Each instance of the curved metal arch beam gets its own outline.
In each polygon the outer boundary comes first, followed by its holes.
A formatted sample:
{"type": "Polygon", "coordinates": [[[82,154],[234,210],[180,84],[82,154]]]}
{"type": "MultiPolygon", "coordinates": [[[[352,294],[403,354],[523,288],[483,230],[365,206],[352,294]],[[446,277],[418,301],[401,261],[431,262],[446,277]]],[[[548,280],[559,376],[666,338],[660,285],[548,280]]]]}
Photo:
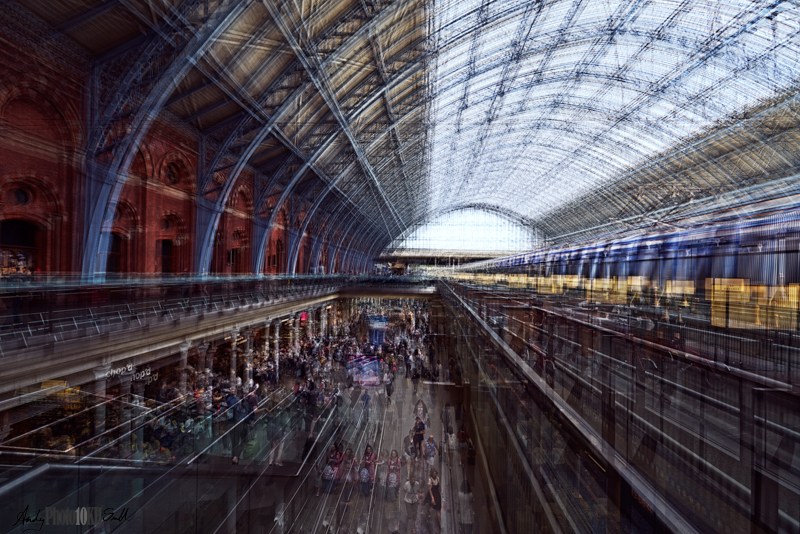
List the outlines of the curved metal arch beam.
{"type": "Polygon", "coordinates": [[[275,22],[294,51],[295,55],[301,60],[309,77],[313,80],[318,92],[324,99],[345,134],[365,173],[375,184],[380,195],[398,226],[402,228],[403,224],[385,193],[351,128],[350,123],[344,115],[342,111],[335,92],[331,86],[325,69],[314,58],[308,57],[276,7],[268,0],[261,0],[267,8],[275,22]]]}
{"type": "MultiPolygon", "coordinates": [[[[326,175],[315,167],[316,162],[320,156],[324,154],[333,142],[341,135],[342,131],[337,131],[330,136],[304,164],[299,172],[294,177],[283,191],[279,200],[274,209],[277,210],[285,201],[293,190],[305,170],[310,169],[319,177],[329,183],[333,182],[326,175]]],[[[416,73],[422,67],[419,63],[415,62],[405,70],[398,74],[395,78],[391,86],[378,88],[351,116],[357,116],[372,105],[376,99],[381,98],[381,94],[386,90],[400,83],[408,77],[416,73]]],[[[258,258],[259,264],[257,268],[254,272],[259,272],[263,267],[263,251],[264,243],[269,239],[268,232],[264,240],[259,246],[259,253],[254,257],[258,258]]],[[[268,228],[271,228],[275,218],[271,215],[268,224],[268,228]]],[[[388,228],[385,230],[389,236],[391,233],[388,228]]]]}
{"type": "MultiPolygon", "coordinates": [[[[228,197],[243,170],[262,142],[271,133],[276,133],[296,153],[307,160],[303,170],[311,169],[316,174],[324,179],[325,174],[314,167],[317,160],[340,135],[342,131],[337,131],[331,134],[312,156],[306,156],[282,133],[277,125],[293,107],[294,103],[314,83],[308,82],[299,88],[286,101],[278,112],[267,122],[250,142],[230,174],[222,192],[214,204],[198,201],[198,230],[196,271],[201,272],[208,268],[213,250],[211,245],[228,197]]],[[[355,47],[367,29],[384,21],[395,12],[387,8],[386,12],[367,23],[323,63],[323,67],[338,60],[341,55],[355,47]]],[[[379,88],[351,115],[350,120],[358,116],[371,106],[377,98],[381,97],[382,92],[401,83],[420,69],[417,61],[413,65],[397,75],[390,86],[379,88]]],[[[293,179],[276,208],[280,206],[299,180],[293,179]]],[[[259,272],[263,267],[263,242],[256,258],[261,258],[254,272],[259,272]]],[[[413,42],[397,54],[403,54],[411,45],[416,46],[419,42],[413,42]]],[[[268,224],[271,229],[273,220],[268,224]]],[[[250,120],[246,117],[243,122],[250,120]]]]}
{"type": "MultiPolygon", "coordinates": [[[[633,193],[629,191],[614,191],[600,188],[582,197],[588,200],[592,194],[597,196],[591,201],[595,205],[607,202],[619,205],[623,204],[628,206],[627,212],[629,216],[633,210],[639,218],[645,216],[650,212],[663,206],[664,195],[658,195],[646,194],[644,198],[631,207],[633,193]],[[649,208],[644,204],[650,204],[649,208]]],[[[713,173],[713,169],[720,167],[721,163],[715,159],[710,160],[701,156],[686,156],[699,161],[688,167],[681,169],[677,175],[665,174],[657,168],[647,172],[658,173],[656,180],[670,180],[672,187],[680,187],[685,186],[687,181],[693,183],[704,174],[709,172],[713,173]],[[699,167],[706,170],[701,173],[691,173],[694,169],[699,167]]],[[[555,233],[564,232],[564,212],[569,213],[570,219],[589,220],[595,215],[579,201],[563,206],[561,212],[550,214],[537,223],[541,226],[553,229],[558,228],[555,233]]],[[[755,162],[749,153],[737,154],[740,159],[753,161],[749,165],[753,173],[764,173],[764,167],[755,162]]],[[[756,141],[757,145],[763,147],[768,143],[769,138],[762,138],[756,141]]],[[[732,140],[715,141],[718,145],[723,146],[734,144],[732,140]]],[[[791,163],[781,154],[775,154],[788,167],[791,163]]],[[[728,187],[735,187],[735,183],[729,180],[728,187]]],[[[606,220],[600,220],[595,218],[598,222],[608,224],[606,220]]],[[[753,143],[749,143],[748,147],[753,147],[753,143]]],[[[710,185],[706,183],[708,188],[713,189],[710,185]]],[[[662,188],[654,188],[653,192],[662,188]]],[[[756,152],[760,148],[753,148],[756,152]]],[[[645,193],[651,190],[646,189],[645,193]]],[[[590,231],[588,226],[586,231],[590,231]]]]}
{"type": "MultiPolygon", "coordinates": [[[[251,118],[257,118],[263,128],[264,122],[269,122],[269,115],[263,108],[264,103],[269,97],[275,87],[279,86],[284,79],[283,75],[279,75],[267,89],[263,91],[261,99],[255,101],[255,111],[245,107],[240,113],[242,117],[238,125],[229,134],[218,150],[200,181],[203,191],[217,170],[217,164],[224,158],[229,156],[228,149],[244,135],[248,135],[260,126],[244,132],[251,118]]],[[[272,52],[257,65],[250,80],[256,80],[275,58],[290,52],[290,47],[287,41],[278,44],[272,52]]],[[[257,35],[266,35],[266,27],[275,28],[274,21],[269,17],[265,17],[259,24],[250,39],[228,63],[236,64],[241,54],[245,52],[257,35]]],[[[276,115],[282,115],[292,108],[291,104],[301,96],[311,84],[306,81],[297,89],[281,105],[276,115]]],[[[331,23],[321,34],[318,40],[325,40],[329,34],[337,29],[339,21],[331,23]]],[[[302,68],[299,59],[295,58],[283,71],[291,72],[294,65],[298,65],[302,68]]],[[[249,86],[256,82],[252,81],[243,85],[243,93],[250,95],[249,86]]],[[[324,18],[325,14],[321,12],[315,12],[314,16],[318,18],[324,18]]],[[[360,11],[360,7],[354,6],[349,12],[360,11]]],[[[340,47],[332,56],[340,56],[340,47]]],[[[325,8],[330,11],[332,7],[325,8]]]]}
{"type": "MultiPolygon", "coordinates": [[[[345,252],[343,248],[342,250],[341,243],[343,242],[344,236],[348,235],[352,227],[357,222],[354,218],[342,231],[342,236],[339,241],[334,247],[335,255],[340,259],[339,263],[339,267],[340,271],[344,271],[344,264],[345,252]]],[[[318,261],[318,256],[315,260],[318,261]]],[[[330,253],[329,256],[330,259],[330,253]]]]}
{"type": "MultiPolygon", "coordinates": [[[[319,236],[320,243],[327,243],[330,241],[328,237],[331,231],[344,228],[344,230],[337,246],[337,249],[349,233],[354,224],[365,222],[355,218],[351,218],[349,223],[342,224],[348,213],[345,209],[348,204],[342,200],[333,212],[328,212],[328,218],[318,226],[323,231],[319,236]]],[[[353,193],[358,193],[364,188],[368,186],[369,182],[363,181],[353,193]]],[[[317,263],[319,259],[319,254],[321,249],[318,248],[311,258],[312,262],[317,263]]]]}
{"type": "MultiPolygon", "coordinates": [[[[598,153],[598,157],[591,161],[582,161],[574,166],[583,173],[588,174],[596,174],[596,169],[588,166],[594,161],[595,163],[604,161],[602,157],[605,154],[600,154],[598,151],[603,147],[589,147],[590,151],[598,153]]],[[[553,145],[547,144],[543,145],[539,143],[530,143],[541,146],[545,146],[550,150],[556,152],[573,153],[573,148],[559,145],[553,145]]],[[[522,161],[529,159],[525,156],[523,156],[518,159],[522,161]]],[[[611,162],[606,164],[611,165],[611,162]]],[[[538,161],[534,159],[533,161],[538,161]]]]}
{"type": "MultiPolygon", "coordinates": [[[[365,153],[369,153],[375,149],[384,139],[390,132],[403,123],[409,118],[420,112],[419,107],[410,111],[394,122],[377,135],[369,145],[365,149],[365,153]]],[[[414,97],[420,92],[425,90],[425,86],[420,86],[405,96],[401,102],[414,97]]],[[[333,182],[337,182],[353,169],[356,163],[351,163],[333,182]]],[[[410,145],[419,140],[421,136],[418,134],[413,137],[406,143],[399,147],[400,153],[403,148],[410,145]]],[[[382,170],[382,166],[377,168],[382,170]]],[[[329,192],[327,190],[325,194],[329,192]]]]}
{"type": "MultiPolygon", "coordinates": [[[[343,226],[340,220],[340,216],[346,213],[345,208],[348,204],[345,202],[341,202],[335,210],[330,215],[326,221],[321,238],[322,242],[329,242],[329,234],[337,228],[342,229],[342,236],[335,248],[339,250],[344,238],[350,231],[355,223],[362,222],[355,218],[351,218],[349,222],[343,226]]],[[[363,182],[354,192],[360,192],[367,184],[367,182],[363,182]]],[[[312,258],[315,262],[318,261],[318,254],[312,258]]]]}
{"type": "MultiPolygon", "coordinates": [[[[641,99],[635,99],[630,104],[619,109],[615,114],[617,120],[602,131],[596,134],[594,138],[598,139],[607,134],[625,117],[630,116],[644,107],[646,102],[650,102],[658,95],[663,94],[665,88],[674,84],[699,68],[708,59],[715,56],[719,50],[736,41],[741,34],[748,31],[760,20],[773,12],[772,7],[761,11],[740,27],[732,34],[727,36],[721,41],[710,39],[704,46],[699,48],[698,53],[689,58],[688,64],[681,65],[682,69],[678,69],[675,75],[663,80],[659,80],[660,83],[655,86],[652,91],[641,99]]],[[[545,172],[544,176],[550,175],[560,168],[571,163],[568,159],[564,159],[559,163],[555,163],[545,172]]],[[[509,174],[509,179],[517,175],[517,170],[512,170],[509,174]]],[[[585,143],[576,150],[581,150],[587,148],[585,143]]]]}
{"type": "MultiPolygon", "coordinates": [[[[308,263],[309,267],[317,266],[319,256],[321,252],[325,245],[321,235],[317,234],[312,234],[306,237],[311,239],[312,243],[308,258],[308,263]]],[[[328,213],[329,217],[332,213],[328,213]]]]}
{"type": "MultiPolygon", "coordinates": [[[[196,255],[195,269],[200,273],[208,269],[213,251],[213,239],[229,196],[242,172],[263,141],[271,133],[276,133],[288,147],[302,158],[308,158],[312,170],[320,177],[325,175],[313,167],[314,163],[326,150],[319,150],[309,158],[300,151],[278,127],[278,123],[294,108],[294,104],[308,88],[315,85],[311,82],[306,82],[287,99],[276,114],[268,120],[249,143],[229,175],[222,192],[214,203],[198,200],[197,226],[196,255]]],[[[399,5],[394,9],[387,9],[363,26],[332,54],[326,59],[321,68],[325,68],[339,60],[341,56],[352,51],[372,28],[386,22],[399,9],[399,5]]],[[[245,117],[224,142],[224,146],[229,146],[252,117],[245,117]]],[[[212,163],[202,179],[200,187],[204,189],[216,165],[212,163]]],[[[340,132],[334,132],[323,146],[326,148],[339,136],[340,132]]],[[[404,73],[396,77],[396,83],[403,81],[408,74],[404,73]]],[[[259,259],[255,272],[259,272],[262,267],[263,259],[259,259]]],[[[357,116],[367,107],[363,106],[353,116],[357,116]]],[[[294,180],[290,185],[290,191],[298,181],[294,180]]],[[[260,258],[263,254],[259,253],[256,257],[260,258]]],[[[374,99],[372,96],[366,103],[374,99]]],[[[268,239],[268,231],[264,238],[268,239]]],[[[407,47],[398,53],[406,51],[407,47]]]]}
{"type": "Polygon", "coordinates": [[[360,239],[366,238],[372,235],[377,235],[374,230],[369,230],[363,226],[358,226],[353,231],[349,230],[343,234],[340,240],[339,248],[343,251],[342,261],[343,269],[349,269],[350,263],[349,264],[353,251],[352,247],[343,245],[346,238],[350,237],[350,241],[357,237],[360,239]]]}
{"type": "MultiPolygon", "coordinates": [[[[254,0],[224,0],[207,20],[202,29],[197,32],[151,88],[143,103],[136,112],[129,126],[130,134],[117,147],[110,165],[102,169],[91,163],[87,165],[90,175],[103,172],[98,189],[89,201],[91,205],[88,209],[81,268],[83,274],[91,276],[105,272],[111,225],[118,201],[128,177],[128,170],[144,137],[168,98],[199,58],[203,56],[222,33],[252,4],[254,0]]],[[[110,105],[104,121],[111,121],[117,105],[110,105]]],[[[151,58],[146,52],[139,61],[146,64],[151,58]]],[[[95,143],[101,141],[96,134],[93,143],[89,144],[90,150],[95,150],[95,143]]],[[[131,72],[144,67],[133,66],[131,72]]],[[[125,98],[118,97],[117,104],[125,98]]],[[[91,153],[87,159],[94,157],[91,153]]]]}
{"type": "Polygon", "coordinates": [[[377,234],[373,231],[368,231],[361,239],[361,241],[367,243],[372,243],[372,247],[369,249],[365,250],[356,246],[354,246],[353,241],[357,236],[361,237],[361,233],[357,233],[352,235],[351,239],[346,248],[352,251],[356,252],[365,253],[373,247],[377,244],[381,243],[385,246],[386,241],[381,241],[377,239],[380,234],[377,234]]]}
{"type": "MultiPolygon", "coordinates": [[[[310,210],[305,219],[301,231],[301,235],[304,234],[316,211],[326,197],[336,186],[340,180],[351,172],[356,164],[356,162],[352,162],[335,178],[329,181],[325,191],[318,195],[317,199],[310,210]]],[[[374,139],[368,146],[363,149],[366,154],[397,126],[401,124],[409,117],[419,113],[418,109],[413,110],[397,120],[397,122],[389,126],[374,139]]],[[[297,256],[299,252],[299,248],[295,248],[291,253],[290,272],[294,272],[296,266],[297,256]]]]}
{"type": "Polygon", "coordinates": [[[385,243],[375,242],[366,252],[364,259],[364,265],[361,270],[368,271],[367,267],[371,261],[375,258],[376,254],[385,248],[388,245],[385,243]]]}
{"type": "MultiPolygon", "coordinates": [[[[755,158],[755,153],[766,149],[772,151],[770,158],[777,159],[787,167],[792,167],[791,156],[780,143],[770,143],[774,138],[783,135],[783,131],[769,135],[758,127],[758,121],[769,119],[770,114],[791,105],[792,101],[796,102],[800,97],[792,97],[790,99],[763,111],[744,122],[728,126],[671,153],[665,155],[621,177],[616,187],[625,187],[626,180],[632,183],[632,188],[648,174],[656,176],[656,180],[669,180],[678,188],[687,182],[696,183],[699,179],[710,189],[717,187],[704,181],[703,175],[709,173],[728,177],[730,182],[736,178],[720,165],[725,163],[718,160],[736,150],[738,158],[747,163],[754,173],[763,173],[766,169],[762,163],[755,158]],[[665,174],[661,167],[675,165],[674,161],[678,158],[688,160],[689,166],[683,165],[677,173],[665,174]],[[727,151],[712,159],[704,155],[710,147],[722,147],[727,151]],[[747,122],[752,122],[753,127],[747,128],[747,122]],[[745,146],[745,150],[737,150],[741,146],[745,146]]],[[[600,188],[585,195],[599,195],[599,201],[625,202],[631,195],[621,196],[605,188],[600,188]]],[[[557,212],[544,218],[538,223],[552,228],[554,224],[558,226],[563,218],[557,212]]],[[[575,208],[586,211],[577,200],[573,208],[566,204],[563,209],[573,215],[575,208]]],[[[647,202],[655,203],[662,199],[653,195],[647,195],[647,202]]]]}
{"type": "MultiPolygon", "coordinates": [[[[383,90],[387,90],[392,88],[394,84],[402,82],[406,78],[414,74],[414,72],[409,72],[407,76],[397,76],[394,82],[387,87],[384,87],[383,90]]],[[[336,180],[337,181],[346,175],[347,173],[355,164],[351,163],[344,172],[339,175],[336,180]]],[[[384,136],[388,130],[385,131],[375,139],[373,143],[369,144],[371,148],[375,143],[379,142],[380,138],[384,136]]],[[[418,92],[417,88],[408,95],[404,96],[403,101],[414,96],[418,92]]],[[[420,136],[415,136],[411,141],[402,146],[406,146],[418,140],[420,136]]],[[[419,111],[415,110],[410,112],[403,116],[405,121],[405,116],[410,116],[419,111]]],[[[359,114],[364,110],[369,108],[369,102],[367,102],[367,105],[361,107],[364,109],[359,110],[359,114]]],[[[392,58],[405,52],[408,47],[407,46],[392,58]]],[[[417,42],[415,41],[408,46],[416,46],[417,42]]],[[[379,90],[373,95],[377,97],[381,90],[379,90]]],[[[356,192],[362,189],[363,185],[356,190],[356,192]]],[[[343,197],[346,198],[349,197],[343,193],[342,193],[343,197]]],[[[307,218],[308,221],[311,221],[311,218],[307,218]]],[[[326,191],[326,195],[331,191],[326,191]]],[[[356,116],[356,113],[352,114],[356,116]]],[[[367,182],[364,182],[364,186],[367,182]]]]}

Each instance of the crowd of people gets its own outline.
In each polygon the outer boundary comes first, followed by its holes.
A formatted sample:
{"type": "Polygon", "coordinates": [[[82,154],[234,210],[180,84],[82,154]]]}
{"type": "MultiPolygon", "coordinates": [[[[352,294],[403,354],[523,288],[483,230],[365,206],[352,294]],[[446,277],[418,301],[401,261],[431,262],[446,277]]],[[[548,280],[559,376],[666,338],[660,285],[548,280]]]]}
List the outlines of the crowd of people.
{"type": "MultiPolygon", "coordinates": [[[[457,462],[462,465],[467,464],[467,452],[471,442],[464,426],[454,431],[457,419],[455,407],[446,402],[440,411],[430,406],[420,397],[420,381],[459,380],[462,372],[454,360],[450,359],[444,369],[428,333],[427,317],[423,314],[415,324],[394,323],[387,332],[379,356],[381,382],[387,406],[391,406],[395,385],[400,378],[416,401],[407,412],[396,414],[414,423],[396,447],[377,451],[368,442],[362,452],[334,443],[328,453],[315,464],[312,478],[315,495],[333,494],[338,502],[338,521],[343,521],[358,499],[394,502],[402,509],[405,522],[415,534],[440,531],[442,509],[446,504],[442,493],[440,469],[449,468],[457,462]],[[441,424],[434,432],[432,417],[435,413],[441,424]]],[[[380,390],[376,388],[362,388],[356,396],[360,411],[357,418],[351,417],[352,421],[364,423],[370,420],[371,407],[380,390]]],[[[368,354],[375,350],[364,338],[357,348],[350,337],[348,350],[368,354]]],[[[459,499],[469,501],[467,509],[471,510],[471,489],[465,480],[459,492],[459,499]]],[[[403,521],[389,521],[390,532],[399,531],[403,521]]],[[[437,403],[433,384],[427,392],[432,403],[437,403]]],[[[470,533],[471,518],[467,518],[462,532],[470,533]]],[[[344,391],[349,391],[353,383],[344,383],[344,391]]]]}
{"type": "MultiPolygon", "coordinates": [[[[119,450],[128,439],[110,440],[108,446],[97,440],[97,457],[138,458],[166,467],[196,453],[219,459],[228,457],[233,465],[257,460],[279,468],[287,461],[298,462],[308,458],[315,495],[337,494],[337,512],[340,523],[360,498],[397,503],[413,533],[439,532],[444,499],[439,470],[466,463],[470,440],[464,425],[457,428],[457,421],[463,419],[449,403],[438,409],[435,386],[425,387],[424,382],[460,384],[462,371],[454,358],[444,358],[446,351],[436,347],[429,329],[429,312],[425,307],[396,309],[380,345],[369,342],[369,316],[386,311],[365,306],[349,323],[337,325],[328,336],[305,337],[293,346],[283,346],[277,356],[266,346],[252,355],[252,379],[197,372],[189,373],[184,394],[174,376],[162,381],[154,395],[157,407],[141,405],[142,418],[134,421],[133,427],[139,426],[139,443],[131,433],[129,456],[119,450]],[[377,425],[378,413],[392,405],[395,387],[405,388],[401,397],[409,406],[397,415],[410,423],[407,434],[392,447],[379,444],[384,450],[374,450],[366,430],[369,424],[377,425]],[[311,444],[322,426],[320,419],[331,414],[339,432],[332,437],[334,445],[319,457],[290,444],[289,436],[311,444]],[[360,429],[352,434],[363,436],[348,443],[342,428],[360,429]],[[363,371],[355,363],[367,361],[376,367],[376,373],[363,371]],[[377,374],[377,383],[365,384],[367,375],[377,374]]],[[[458,496],[471,494],[466,480],[458,496]]],[[[230,368],[224,360],[218,368],[230,368]]]]}

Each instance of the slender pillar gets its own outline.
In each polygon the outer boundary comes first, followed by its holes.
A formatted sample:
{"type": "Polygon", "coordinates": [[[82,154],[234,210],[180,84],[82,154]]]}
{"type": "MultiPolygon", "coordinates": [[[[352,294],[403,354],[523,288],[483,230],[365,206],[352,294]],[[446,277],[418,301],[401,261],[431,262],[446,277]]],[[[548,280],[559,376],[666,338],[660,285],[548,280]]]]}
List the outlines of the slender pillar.
{"type": "Polygon", "coordinates": [[[320,324],[320,337],[327,337],[327,321],[328,307],[324,305],[321,309],[320,324]]]}
{"type": "Polygon", "coordinates": [[[107,384],[107,374],[111,367],[110,363],[105,365],[98,367],[93,370],[95,377],[94,392],[97,397],[96,399],[98,403],[95,409],[95,426],[94,435],[97,436],[105,432],[106,412],[106,407],[105,400],[107,384]]]}
{"type": "Polygon", "coordinates": [[[211,369],[207,365],[210,357],[206,358],[209,351],[210,343],[206,342],[207,343],[201,343],[197,348],[198,356],[197,361],[198,371],[203,373],[201,386],[203,391],[201,406],[201,410],[205,410],[206,406],[210,405],[212,397],[211,393],[212,383],[211,369]]]}
{"type": "MultiPolygon", "coordinates": [[[[144,426],[140,424],[140,421],[137,421],[138,427],[133,433],[132,439],[133,449],[132,459],[140,465],[143,460],[143,436],[144,426]]],[[[140,399],[144,396],[145,380],[140,379],[133,382],[133,392],[137,399],[140,399]]]]}
{"type": "Polygon", "coordinates": [[[306,329],[309,340],[313,339],[314,335],[314,319],[315,311],[316,310],[312,309],[307,312],[307,324],[306,329]]]}
{"type": "Polygon", "coordinates": [[[131,457],[131,450],[132,436],[130,435],[131,429],[131,406],[129,396],[130,396],[133,373],[126,373],[119,375],[121,396],[120,397],[124,405],[121,411],[121,425],[119,435],[119,459],[127,459],[131,457]]]}
{"type": "Polygon", "coordinates": [[[187,381],[188,367],[187,363],[188,361],[188,352],[192,345],[191,342],[185,342],[180,345],[180,352],[181,356],[180,361],[180,385],[179,390],[183,396],[188,393],[187,388],[187,381]]]}
{"type": "Polygon", "coordinates": [[[198,355],[197,360],[197,364],[198,372],[203,372],[203,378],[201,386],[205,390],[210,385],[208,381],[209,379],[209,371],[206,365],[206,354],[208,350],[209,344],[207,343],[202,343],[197,346],[197,351],[198,355]]]}
{"type": "Polygon", "coordinates": [[[279,354],[280,325],[280,321],[273,321],[272,323],[274,326],[273,340],[274,346],[274,357],[275,371],[277,379],[279,380],[279,367],[280,363],[279,354]]]}
{"type": "Polygon", "coordinates": [[[254,333],[249,329],[245,334],[246,338],[245,351],[245,377],[243,381],[245,384],[245,388],[249,388],[250,383],[253,378],[252,361],[254,333]]]}
{"type": "Polygon", "coordinates": [[[281,322],[278,320],[271,322],[274,326],[273,335],[273,350],[275,358],[277,359],[279,354],[280,346],[280,330],[281,322]]]}
{"type": "Polygon", "coordinates": [[[299,346],[300,340],[300,314],[299,312],[295,314],[293,321],[293,344],[295,347],[299,346]]]}
{"type": "Polygon", "coordinates": [[[251,349],[246,351],[245,352],[245,359],[246,363],[245,374],[245,378],[243,379],[243,383],[246,389],[249,389],[251,383],[253,379],[253,367],[252,360],[253,350],[251,349]]]}
{"type": "Polygon", "coordinates": [[[231,350],[231,360],[230,377],[231,385],[234,389],[236,387],[237,379],[236,371],[237,367],[237,340],[239,332],[239,328],[234,328],[231,332],[232,345],[231,350]]]}

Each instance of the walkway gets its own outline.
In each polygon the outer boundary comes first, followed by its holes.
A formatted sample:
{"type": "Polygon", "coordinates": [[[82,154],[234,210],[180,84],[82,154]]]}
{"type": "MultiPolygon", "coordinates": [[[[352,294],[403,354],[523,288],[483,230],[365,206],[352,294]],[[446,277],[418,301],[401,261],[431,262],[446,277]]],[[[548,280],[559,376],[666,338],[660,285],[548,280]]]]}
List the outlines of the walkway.
{"type": "MultiPolygon", "coordinates": [[[[451,466],[437,455],[434,466],[440,473],[444,505],[441,516],[441,528],[436,527],[436,513],[426,506],[416,506],[416,518],[408,514],[401,488],[396,498],[388,498],[385,483],[386,466],[379,466],[373,491],[368,496],[354,490],[351,504],[344,513],[346,497],[345,484],[337,484],[332,493],[321,492],[317,498],[312,491],[303,504],[304,513],[292,524],[285,527],[285,532],[320,533],[324,532],[347,533],[360,533],[412,532],[412,522],[417,534],[458,533],[457,517],[468,511],[458,510],[457,491],[466,477],[473,489],[475,502],[484,502],[480,489],[483,485],[474,465],[459,466],[458,451],[453,451],[451,466]]],[[[348,405],[342,409],[342,423],[334,438],[341,450],[352,449],[360,462],[368,443],[383,460],[394,449],[402,456],[403,439],[414,425],[413,407],[420,398],[428,407],[430,425],[426,425],[426,435],[433,433],[438,444],[444,435],[442,412],[446,404],[450,404],[450,412],[456,431],[462,422],[458,417],[463,411],[459,404],[460,388],[443,384],[419,383],[416,396],[412,381],[400,374],[396,381],[391,403],[387,405],[384,389],[368,390],[373,399],[368,421],[364,420],[364,411],[359,398],[365,390],[357,388],[346,392],[345,398],[348,405]]],[[[428,492],[427,477],[423,471],[423,462],[417,462],[414,475],[421,483],[420,491],[424,494],[428,492]]],[[[329,441],[316,457],[319,466],[324,466],[332,445],[329,441]]],[[[313,468],[303,483],[314,485],[313,468]]],[[[406,465],[403,465],[401,484],[407,480],[406,465]]]]}

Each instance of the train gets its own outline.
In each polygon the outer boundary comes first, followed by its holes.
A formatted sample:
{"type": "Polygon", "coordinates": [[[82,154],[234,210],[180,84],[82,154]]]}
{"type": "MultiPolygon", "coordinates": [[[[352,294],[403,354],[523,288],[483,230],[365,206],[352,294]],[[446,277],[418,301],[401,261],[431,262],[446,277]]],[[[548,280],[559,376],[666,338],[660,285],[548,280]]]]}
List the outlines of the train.
{"type": "Polygon", "coordinates": [[[657,227],[603,240],[551,247],[510,256],[463,265],[444,274],[456,281],[526,290],[542,295],[576,295],[589,302],[622,305],[641,304],[707,315],[713,325],[729,328],[797,330],[800,326],[800,208],[791,209],[739,211],[720,213],[669,223],[658,223],[657,227]]]}

